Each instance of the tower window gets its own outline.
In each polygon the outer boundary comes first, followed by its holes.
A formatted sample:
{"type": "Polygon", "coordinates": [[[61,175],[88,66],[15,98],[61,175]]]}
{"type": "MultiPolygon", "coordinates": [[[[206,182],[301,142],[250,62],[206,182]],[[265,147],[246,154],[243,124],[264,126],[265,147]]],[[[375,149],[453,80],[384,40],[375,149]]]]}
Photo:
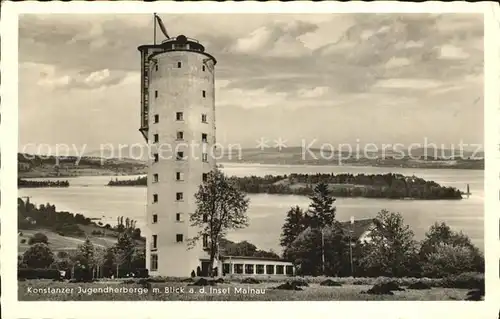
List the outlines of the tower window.
{"type": "Polygon", "coordinates": [[[159,135],[158,134],[154,134],[154,143],[158,143],[159,141],[159,135]]]}
{"type": "Polygon", "coordinates": [[[184,160],[184,152],[177,152],[176,160],[184,160]]]}
{"type": "Polygon", "coordinates": [[[202,156],[202,161],[204,162],[208,162],[208,154],[207,153],[203,153],[202,156]]]}
{"type": "Polygon", "coordinates": [[[201,119],[202,123],[207,123],[207,115],[206,114],[202,114],[202,115],[201,119]]]}
{"type": "Polygon", "coordinates": [[[202,71],[205,72],[205,65],[202,66],[202,71]]]}
{"type": "Polygon", "coordinates": [[[157,249],[157,235],[152,235],[152,249],[157,249]]]}
{"type": "Polygon", "coordinates": [[[176,195],[176,200],[178,201],[182,201],[183,199],[183,193],[181,192],[177,192],[176,195]]]}
{"type": "Polygon", "coordinates": [[[178,131],[177,134],[177,140],[183,140],[184,138],[184,136],[182,131],[178,131]]]}
{"type": "Polygon", "coordinates": [[[153,203],[157,203],[158,201],[158,194],[153,194],[153,203]]]}
{"type": "Polygon", "coordinates": [[[159,156],[156,152],[154,155],[154,162],[158,162],[159,160],[159,156]]]}
{"type": "Polygon", "coordinates": [[[159,91],[155,90],[155,98],[158,98],[158,92],[159,91]]]}
{"type": "Polygon", "coordinates": [[[207,173],[203,173],[202,176],[202,181],[205,182],[206,182],[208,178],[208,174],[207,173]]]}
{"type": "Polygon", "coordinates": [[[158,269],[158,255],[156,254],[151,254],[151,258],[150,269],[152,271],[157,271],[158,269]]]}
{"type": "Polygon", "coordinates": [[[202,133],[202,137],[201,140],[202,138],[202,143],[207,143],[207,134],[206,133],[202,133]]]}
{"type": "Polygon", "coordinates": [[[183,234],[176,234],[176,242],[183,242],[183,234]]]}
{"type": "Polygon", "coordinates": [[[157,214],[153,214],[153,221],[151,222],[156,223],[158,222],[158,215],[157,214]]]}
{"type": "Polygon", "coordinates": [[[182,64],[181,62],[177,62],[177,67],[180,68],[181,68],[182,64]]]}
{"type": "Polygon", "coordinates": [[[153,182],[156,183],[157,183],[159,179],[159,175],[157,174],[153,174],[153,182]]]}
{"type": "Polygon", "coordinates": [[[176,180],[179,181],[183,181],[184,179],[184,174],[180,172],[176,172],[176,180]]]}
{"type": "Polygon", "coordinates": [[[205,234],[203,236],[203,248],[207,248],[208,246],[208,236],[209,235],[205,234]]]}
{"type": "Polygon", "coordinates": [[[160,115],[156,114],[154,116],[154,123],[158,123],[159,121],[159,116],[160,115]]]}
{"type": "Polygon", "coordinates": [[[179,222],[183,222],[182,215],[181,213],[177,213],[176,216],[176,221],[179,222]]]}
{"type": "Polygon", "coordinates": [[[176,112],[176,120],[179,121],[183,121],[183,112],[176,112]]]}
{"type": "Polygon", "coordinates": [[[158,71],[158,65],[156,63],[155,67],[155,71],[158,71]]]}
{"type": "Polygon", "coordinates": [[[206,95],[206,91],[204,89],[202,92],[202,95],[205,99],[206,95]]]}

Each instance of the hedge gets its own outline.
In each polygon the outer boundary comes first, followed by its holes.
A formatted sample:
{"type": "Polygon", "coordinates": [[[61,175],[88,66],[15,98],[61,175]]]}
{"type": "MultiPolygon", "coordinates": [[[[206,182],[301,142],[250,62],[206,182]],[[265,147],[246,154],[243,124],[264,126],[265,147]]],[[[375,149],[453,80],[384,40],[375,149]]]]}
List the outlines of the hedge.
{"type": "Polygon", "coordinates": [[[61,278],[61,275],[59,270],[55,269],[46,269],[26,268],[22,268],[18,269],[18,279],[57,279],[61,278]]]}

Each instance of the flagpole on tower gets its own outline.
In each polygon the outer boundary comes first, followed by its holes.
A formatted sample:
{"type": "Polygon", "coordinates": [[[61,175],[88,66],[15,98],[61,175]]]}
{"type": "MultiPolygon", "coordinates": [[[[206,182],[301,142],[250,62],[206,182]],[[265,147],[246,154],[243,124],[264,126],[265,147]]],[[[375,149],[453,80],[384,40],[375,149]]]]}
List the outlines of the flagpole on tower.
{"type": "Polygon", "coordinates": [[[153,16],[154,30],[154,45],[156,45],[156,23],[157,25],[156,18],[156,14],[155,12],[153,16]]]}

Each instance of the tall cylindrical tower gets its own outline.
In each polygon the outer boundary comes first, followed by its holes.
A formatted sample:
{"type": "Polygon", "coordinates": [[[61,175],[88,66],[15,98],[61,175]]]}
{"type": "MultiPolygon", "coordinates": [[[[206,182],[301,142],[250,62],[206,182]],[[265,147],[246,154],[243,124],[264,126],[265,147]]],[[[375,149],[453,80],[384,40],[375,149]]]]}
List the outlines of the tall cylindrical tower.
{"type": "Polygon", "coordinates": [[[147,141],[150,153],[147,192],[146,265],[151,275],[174,276],[189,276],[191,272],[201,268],[201,260],[207,256],[204,250],[204,240],[200,240],[194,247],[188,247],[188,240],[197,235],[198,230],[190,226],[189,215],[197,210],[194,195],[210,171],[214,169],[216,164],[212,152],[215,142],[214,67],[217,59],[205,52],[204,46],[197,41],[181,35],[164,41],[158,45],[143,45],[138,48],[141,53],[142,63],[142,79],[141,132],[147,141]]]}

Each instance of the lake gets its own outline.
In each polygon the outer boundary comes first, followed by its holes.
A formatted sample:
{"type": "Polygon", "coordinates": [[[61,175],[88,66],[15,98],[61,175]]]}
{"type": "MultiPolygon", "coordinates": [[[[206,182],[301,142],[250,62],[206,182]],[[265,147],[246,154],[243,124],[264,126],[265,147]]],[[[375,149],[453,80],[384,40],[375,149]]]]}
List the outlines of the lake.
{"type": "MultiPolygon", "coordinates": [[[[457,200],[399,200],[356,198],[337,198],[336,203],[338,221],[348,221],[352,215],[357,219],[373,217],[382,209],[401,213],[405,221],[414,231],[417,240],[422,239],[430,226],[435,222],[445,222],[455,230],[464,232],[484,252],[484,171],[480,170],[388,168],[382,167],[325,166],[239,164],[223,164],[223,170],[227,175],[246,176],[282,175],[293,173],[335,173],[368,174],[399,173],[405,175],[414,175],[428,180],[432,180],[444,186],[453,186],[465,192],[468,183],[472,194],[469,199],[457,200]]],[[[74,213],[80,213],[91,218],[102,218],[101,222],[115,225],[117,216],[123,216],[137,220],[137,227],[144,228],[145,221],[146,187],[105,187],[111,178],[125,179],[136,178],[138,176],[92,176],[70,178],[70,188],[25,188],[19,190],[19,196],[31,196],[31,202],[38,205],[48,203],[55,204],[58,211],[65,210],[74,213]]],[[[246,240],[256,245],[259,249],[281,251],[279,240],[282,225],[288,209],[295,204],[305,209],[309,206],[309,198],[292,195],[279,195],[256,194],[249,195],[250,203],[248,211],[250,226],[245,229],[232,232],[227,238],[234,241],[246,240]]]]}

